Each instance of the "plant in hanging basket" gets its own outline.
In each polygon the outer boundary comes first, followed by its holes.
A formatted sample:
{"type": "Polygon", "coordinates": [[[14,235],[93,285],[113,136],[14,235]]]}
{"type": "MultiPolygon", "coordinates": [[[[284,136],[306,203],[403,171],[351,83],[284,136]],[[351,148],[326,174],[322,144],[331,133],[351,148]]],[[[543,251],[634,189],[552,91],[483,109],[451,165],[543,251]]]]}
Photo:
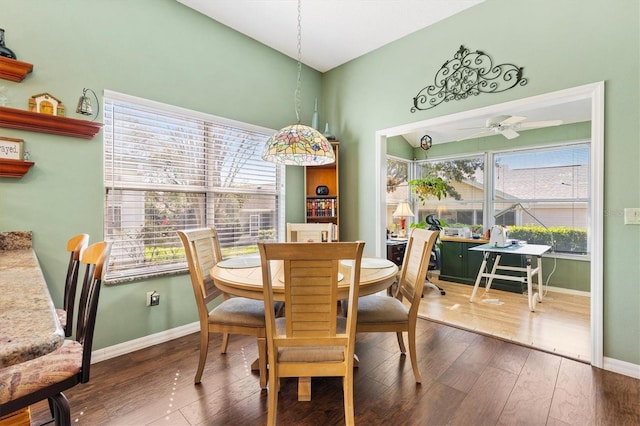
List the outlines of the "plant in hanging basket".
{"type": "Polygon", "coordinates": [[[429,196],[434,196],[439,200],[444,196],[452,194],[452,189],[445,180],[440,177],[431,175],[427,175],[419,179],[410,180],[408,183],[412,191],[418,198],[420,202],[424,204],[429,196]]]}

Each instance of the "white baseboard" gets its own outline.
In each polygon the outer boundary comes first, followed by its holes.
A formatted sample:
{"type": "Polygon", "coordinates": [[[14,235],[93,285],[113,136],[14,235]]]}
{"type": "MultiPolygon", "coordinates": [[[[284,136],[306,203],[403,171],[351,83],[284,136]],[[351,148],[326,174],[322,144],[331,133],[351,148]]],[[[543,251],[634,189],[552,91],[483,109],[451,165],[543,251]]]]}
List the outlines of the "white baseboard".
{"type": "Polygon", "coordinates": [[[571,295],[590,297],[590,292],[586,291],[577,290],[558,287],[550,286],[546,286],[544,287],[547,291],[552,292],[561,293],[571,295]]]}
{"type": "Polygon", "coordinates": [[[198,321],[154,334],[112,346],[97,350],[92,352],[92,364],[110,359],[122,355],[172,340],[192,333],[199,332],[200,328],[198,321]]]}
{"type": "MultiPolygon", "coordinates": [[[[189,324],[133,340],[98,350],[92,352],[92,363],[96,363],[162,343],[193,333],[199,332],[199,322],[194,322],[189,324]]],[[[605,357],[603,360],[603,369],[635,378],[640,379],[640,365],[605,357]]]]}
{"type": "Polygon", "coordinates": [[[603,369],[617,373],[635,378],[640,379],[640,365],[605,357],[603,359],[603,369]]]}

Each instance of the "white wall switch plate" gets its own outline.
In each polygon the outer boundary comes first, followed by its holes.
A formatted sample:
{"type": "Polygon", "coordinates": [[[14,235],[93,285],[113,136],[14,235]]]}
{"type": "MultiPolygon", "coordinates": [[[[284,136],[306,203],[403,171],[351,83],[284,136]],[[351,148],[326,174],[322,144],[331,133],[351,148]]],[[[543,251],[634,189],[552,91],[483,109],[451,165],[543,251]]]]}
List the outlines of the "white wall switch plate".
{"type": "Polygon", "coordinates": [[[624,221],[625,225],[640,225],[640,208],[625,208],[624,211],[624,221]]]}

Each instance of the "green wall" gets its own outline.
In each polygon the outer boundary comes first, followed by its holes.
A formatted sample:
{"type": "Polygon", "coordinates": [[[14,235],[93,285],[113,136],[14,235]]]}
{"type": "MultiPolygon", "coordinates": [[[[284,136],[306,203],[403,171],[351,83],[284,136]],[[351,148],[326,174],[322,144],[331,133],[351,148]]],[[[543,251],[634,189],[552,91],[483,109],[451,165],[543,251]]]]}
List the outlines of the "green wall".
{"type": "MultiPolygon", "coordinates": [[[[623,208],[640,206],[639,81],[639,5],[637,0],[489,0],[464,12],[386,46],[322,75],[305,67],[303,74],[303,121],[310,124],[313,98],[319,97],[322,123],[328,121],[340,142],[341,234],[346,240],[364,239],[372,253],[376,229],[374,221],[375,130],[603,80],[606,84],[604,263],[604,356],[640,365],[640,227],[623,225],[623,208]],[[497,61],[524,65],[529,84],[498,94],[488,94],[442,105],[428,111],[409,113],[412,99],[460,45],[486,51],[497,61]]],[[[7,88],[14,107],[25,108],[28,96],[48,91],[67,105],[68,116],[78,117],[73,111],[82,88],[109,89],[277,129],[295,120],[291,98],[295,84],[295,62],[171,0],[52,1],[44,0],[2,0],[0,26],[6,30],[6,44],[23,60],[34,64],[34,72],[23,83],[1,82],[7,88]]],[[[21,180],[0,179],[0,230],[34,230],[34,245],[56,304],[60,304],[66,258],[63,248],[69,235],[88,231],[94,241],[102,237],[102,134],[90,141],[2,129],[0,135],[22,138],[37,165],[21,180]]],[[[192,322],[197,318],[187,275],[105,287],[102,294],[96,337],[96,350],[192,322]],[[144,294],[155,289],[162,295],[160,307],[144,307],[144,294]]],[[[301,169],[287,168],[287,218],[293,221],[304,218],[301,169]]]]}
{"type": "MultiPolygon", "coordinates": [[[[50,1],[46,0],[3,0],[0,9],[0,27],[5,29],[6,44],[21,60],[34,64],[34,71],[21,83],[0,80],[7,89],[11,107],[26,109],[29,96],[47,91],[65,103],[68,118],[85,118],[75,113],[76,103],[84,87],[92,88],[100,96],[107,89],[276,129],[296,121],[293,99],[297,68],[295,61],[192,10],[173,0],[50,1]]],[[[63,283],[68,259],[65,249],[67,238],[81,232],[89,233],[93,242],[103,239],[102,132],[90,141],[0,128],[0,135],[24,139],[35,165],[22,179],[0,178],[0,230],[33,230],[34,246],[56,306],[62,306],[63,283]]],[[[197,321],[197,314],[188,273],[166,278],[105,286],[102,291],[94,348],[99,349],[197,321]],[[156,289],[161,295],[161,305],[151,308],[145,306],[145,293],[156,289]]],[[[314,98],[321,96],[321,74],[305,67],[302,76],[302,121],[310,124],[314,98]]],[[[302,168],[287,167],[288,206],[293,220],[303,220],[302,168]]]]}
{"type": "Polygon", "coordinates": [[[623,225],[624,207],[640,207],[639,134],[640,68],[640,3],[636,0],[538,0],[488,0],[483,3],[350,62],[325,74],[323,80],[323,104],[333,131],[341,141],[341,182],[349,182],[341,187],[341,231],[344,238],[350,240],[359,238],[371,243],[375,242],[376,223],[361,218],[372,216],[375,209],[375,131],[404,124],[605,80],[604,239],[603,297],[604,301],[604,356],[638,365],[640,360],[640,226],[623,225]],[[431,83],[438,68],[457,51],[460,45],[487,52],[498,63],[507,62],[523,66],[528,84],[501,93],[480,95],[463,100],[444,103],[430,110],[411,113],[412,100],[419,90],[431,83]]]}

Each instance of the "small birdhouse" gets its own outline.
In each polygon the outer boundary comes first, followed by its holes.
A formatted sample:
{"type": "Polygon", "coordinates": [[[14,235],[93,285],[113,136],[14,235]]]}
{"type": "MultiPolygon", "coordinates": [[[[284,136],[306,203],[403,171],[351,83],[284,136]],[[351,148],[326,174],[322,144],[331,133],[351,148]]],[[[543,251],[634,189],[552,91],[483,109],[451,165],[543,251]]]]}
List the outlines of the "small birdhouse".
{"type": "Polygon", "coordinates": [[[30,111],[57,116],[64,116],[64,112],[65,108],[61,101],[53,96],[47,93],[42,93],[31,97],[28,102],[30,111]]]}

